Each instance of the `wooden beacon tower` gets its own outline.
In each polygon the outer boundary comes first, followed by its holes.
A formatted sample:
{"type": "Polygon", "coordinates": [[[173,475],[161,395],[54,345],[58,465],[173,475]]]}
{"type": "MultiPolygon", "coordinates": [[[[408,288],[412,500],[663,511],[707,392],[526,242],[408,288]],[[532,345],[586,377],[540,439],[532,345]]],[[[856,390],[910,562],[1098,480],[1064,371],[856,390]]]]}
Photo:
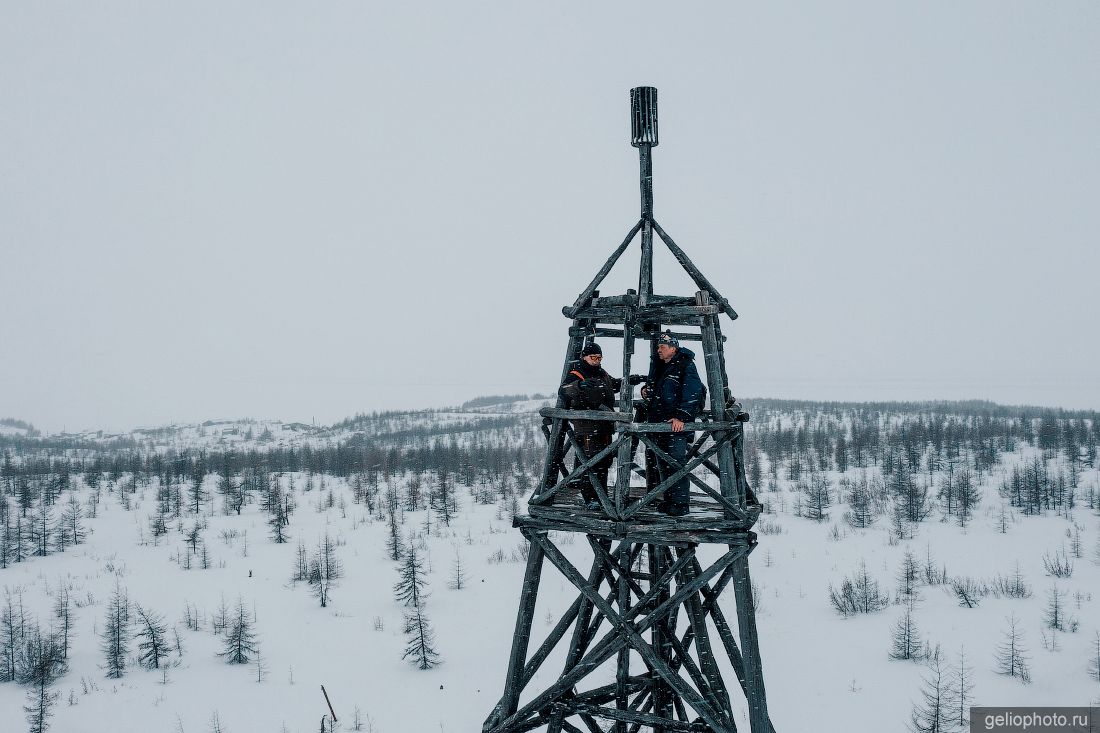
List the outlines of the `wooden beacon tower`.
{"type": "Polygon", "coordinates": [[[716,654],[722,648],[745,696],[751,733],[775,733],[768,716],[747,558],[758,540],[751,530],[761,509],[745,477],[742,454],[745,415],[730,395],[726,373],[720,315],[737,318],[737,313],[653,218],[651,152],[657,144],[657,89],[641,86],[631,90],[632,140],[640,155],[641,218],[565,314],[572,320],[561,378],[565,378],[588,339],[622,339],[624,382],[617,411],[567,411],[559,398],[557,407],[542,409],[548,446],[542,478],[529,503],[529,514],[514,519],[530,546],[503,695],[483,726],[483,733],[517,733],[529,731],[602,733],[610,721],[613,733],[655,732],[733,733],[736,729],[733,703],[716,654]],[[701,376],[709,387],[709,407],[691,428],[696,433],[685,464],[663,483],[652,474],[635,488],[631,477],[646,477],[646,467],[635,462],[636,447],[671,461],[651,437],[671,426],[634,421],[633,390],[627,386],[636,339],[648,339],[655,354],[655,335],[667,327],[682,341],[702,341],[701,376]],[[531,637],[540,582],[546,560],[574,585],[579,595],[531,654],[531,637]],[[653,236],[655,232],[700,289],[691,297],[653,293],[653,236]],[[639,232],[642,250],[638,288],[621,295],[599,297],[597,289],[639,232]],[[611,444],[598,454],[586,457],[573,437],[569,419],[613,420],[617,427],[611,444]],[[666,487],[686,474],[693,485],[689,514],[674,519],[654,510],[666,487]],[[585,573],[564,555],[549,532],[585,534],[592,563],[585,573]],[[528,688],[545,662],[565,665],[558,680],[534,692],[528,688]],[[590,481],[603,510],[586,510],[575,500],[576,481],[590,481]],[[614,451],[616,457],[604,492],[592,467],[614,451]],[[718,601],[730,588],[737,618],[735,633],[718,601]],[[577,457],[575,470],[566,467],[569,452],[577,457]],[[705,560],[697,551],[700,545],[711,546],[705,560]]]}

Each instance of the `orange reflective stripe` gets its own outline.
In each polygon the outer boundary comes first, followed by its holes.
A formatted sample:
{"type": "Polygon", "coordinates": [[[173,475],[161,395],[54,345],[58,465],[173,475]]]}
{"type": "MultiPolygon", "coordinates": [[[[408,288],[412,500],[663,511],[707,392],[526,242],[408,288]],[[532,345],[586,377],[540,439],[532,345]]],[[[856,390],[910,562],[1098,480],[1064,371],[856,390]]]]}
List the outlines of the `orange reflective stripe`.
{"type": "Polygon", "coordinates": [[[571,369],[570,374],[576,375],[580,380],[584,381],[585,379],[584,375],[578,371],[576,370],[572,370],[571,369]]]}

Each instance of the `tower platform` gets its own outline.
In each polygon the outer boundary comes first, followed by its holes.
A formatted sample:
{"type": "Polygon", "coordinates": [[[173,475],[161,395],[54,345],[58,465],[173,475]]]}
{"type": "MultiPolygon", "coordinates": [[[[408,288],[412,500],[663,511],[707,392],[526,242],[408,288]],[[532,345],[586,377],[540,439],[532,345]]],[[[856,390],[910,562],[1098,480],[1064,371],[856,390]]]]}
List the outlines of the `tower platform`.
{"type": "MultiPolygon", "coordinates": [[[[571,488],[561,491],[550,506],[530,505],[528,515],[516,515],[512,526],[540,531],[563,531],[590,534],[606,539],[677,546],[681,545],[707,543],[756,546],[756,533],[750,530],[760,514],[759,505],[749,505],[749,516],[744,520],[729,519],[721,505],[709,497],[698,493],[691,494],[688,514],[678,517],[671,517],[658,511],[652,506],[643,507],[628,519],[615,518],[600,510],[591,510],[584,507],[579,490],[571,488]]],[[[642,500],[646,492],[645,486],[632,487],[628,507],[642,500]]],[[[659,493],[656,498],[660,500],[663,496],[659,493]]]]}

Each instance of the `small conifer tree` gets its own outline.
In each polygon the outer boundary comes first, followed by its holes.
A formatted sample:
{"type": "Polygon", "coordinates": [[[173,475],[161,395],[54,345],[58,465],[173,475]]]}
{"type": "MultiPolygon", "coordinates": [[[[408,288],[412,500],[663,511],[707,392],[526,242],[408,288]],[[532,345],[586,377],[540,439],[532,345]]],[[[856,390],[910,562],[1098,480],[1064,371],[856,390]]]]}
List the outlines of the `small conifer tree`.
{"type": "Polygon", "coordinates": [[[1100,682],[1100,632],[1096,632],[1090,651],[1088,671],[1090,678],[1097,682],[1100,682]]]}
{"type": "Polygon", "coordinates": [[[1028,663],[1029,659],[1024,643],[1023,634],[1019,627],[1018,619],[1013,613],[1008,619],[1009,627],[1005,632],[1002,642],[996,649],[995,668],[998,673],[1018,678],[1025,684],[1030,683],[1031,679],[1028,663]]]}
{"type": "Polygon", "coordinates": [[[922,678],[921,699],[914,706],[911,714],[910,729],[916,733],[945,733],[953,728],[952,705],[952,693],[941,660],[938,647],[928,658],[926,675],[922,678]]]}
{"type": "Polygon", "coordinates": [[[897,591],[904,601],[913,599],[916,594],[916,588],[919,576],[919,570],[915,557],[909,549],[906,549],[897,576],[897,591]]]}
{"type": "Polygon", "coordinates": [[[434,645],[434,633],[422,606],[415,606],[406,613],[405,620],[405,631],[408,641],[402,658],[410,660],[418,669],[425,670],[437,666],[441,661],[434,645]]]}
{"type": "Polygon", "coordinates": [[[229,621],[222,650],[219,654],[230,664],[247,664],[258,651],[258,644],[253,627],[253,618],[243,605],[243,600],[239,598],[235,611],[229,621]]]}
{"type": "Polygon", "coordinates": [[[414,546],[410,546],[406,552],[404,561],[399,570],[399,579],[393,588],[396,600],[408,607],[420,607],[426,599],[426,581],[424,567],[417,550],[414,546]]]}
{"type": "Polygon", "coordinates": [[[919,630],[913,617],[911,606],[907,606],[905,611],[895,625],[892,635],[892,645],[889,655],[891,659],[902,660],[919,660],[922,656],[922,643],[919,630]]]}
{"type": "Polygon", "coordinates": [[[449,587],[454,590],[460,590],[466,586],[466,571],[464,561],[457,545],[454,547],[455,553],[452,563],[449,587]]]}
{"type": "Polygon", "coordinates": [[[958,728],[964,728],[969,725],[969,709],[973,699],[973,670],[967,663],[965,647],[960,647],[957,662],[952,666],[950,683],[952,692],[952,711],[951,718],[958,728]]]}
{"type": "Polygon", "coordinates": [[[147,669],[159,669],[162,665],[170,650],[170,645],[167,634],[167,628],[162,615],[136,604],[135,609],[137,628],[135,634],[138,644],[138,664],[147,669]]]}
{"type": "Polygon", "coordinates": [[[70,600],[69,587],[62,582],[59,587],[58,593],[53,610],[59,625],[57,633],[62,659],[67,659],[71,639],[73,635],[73,624],[72,605],[70,600]]]}
{"type": "Polygon", "coordinates": [[[116,583],[115,591],[108,602],[104,626],[101,635],[101,648],[105,656],[105,668],[108,678],[119,678],[124,674],[131,636],[130,605],[125,591],[116,583]]]}
{"type": "Polygon", "coordinates": [[[43,635],[35,625],[31,632],[24,652],[26,665],[24,683],[31,685],[24,710],[30,733],[46,733],[57,696],[51,689],[52,685],[65,670],[65,664],[60,652],[56,638],[53,634],[43,635]]]}

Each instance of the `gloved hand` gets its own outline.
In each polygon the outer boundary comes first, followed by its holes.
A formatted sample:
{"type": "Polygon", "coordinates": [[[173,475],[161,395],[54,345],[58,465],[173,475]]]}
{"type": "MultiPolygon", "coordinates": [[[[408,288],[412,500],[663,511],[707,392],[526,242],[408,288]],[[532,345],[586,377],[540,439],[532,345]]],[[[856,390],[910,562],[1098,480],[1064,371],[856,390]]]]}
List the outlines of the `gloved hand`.
{"type": "Polygon", "coordinates": [[[605,393],[602,383],[592,380],[586,380],[579,385],[582,400],[589,409],[598,409],[605,399],[605,393]]]}
{"type": "Polygon", "coordinates": [[[632,374],[628,376],[628,382],[631,386],[635,386],[639,384],[643,384],[648,382],[648,376],[632,374]]]}

